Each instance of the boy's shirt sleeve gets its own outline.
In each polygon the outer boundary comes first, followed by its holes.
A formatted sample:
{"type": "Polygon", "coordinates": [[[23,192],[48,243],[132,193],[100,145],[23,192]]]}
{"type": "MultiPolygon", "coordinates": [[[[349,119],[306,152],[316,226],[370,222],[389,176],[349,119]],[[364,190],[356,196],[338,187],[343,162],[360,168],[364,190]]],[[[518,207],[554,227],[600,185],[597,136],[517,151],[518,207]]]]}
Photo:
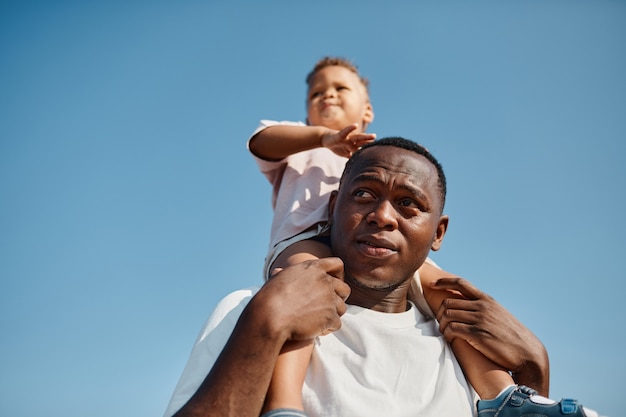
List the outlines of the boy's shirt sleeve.
{"type": "Polygon", "coordinates": [[[248,140],[248,150],[249,148],[249,143],[252,138],[257,134],[268,127],[276,125],[302,126],[307,126],[303,122],[297,121],[299,122],[287,121],[278,121],[268,120],[264,119],[259,122],[259,124],[248,140]]]}
{"type": "MultiPolygon", "coordinates": [[[[272,207],[274,207],[276,202],[276,196],[277,192],[280,187],[285,169],[288,163],[289,157],[276,161],[270,161],[262,159],[251,153],[257,164],[261,172],[271,184],[273,189],[272,207]]],[[[307,125],[301,122],[283,121],[261,120],[258,126],[247,141],[247,147],[249,151],[250,140],[257,134],[268,127],[278,125],[301,126],[305,126],[307,125]]]]}

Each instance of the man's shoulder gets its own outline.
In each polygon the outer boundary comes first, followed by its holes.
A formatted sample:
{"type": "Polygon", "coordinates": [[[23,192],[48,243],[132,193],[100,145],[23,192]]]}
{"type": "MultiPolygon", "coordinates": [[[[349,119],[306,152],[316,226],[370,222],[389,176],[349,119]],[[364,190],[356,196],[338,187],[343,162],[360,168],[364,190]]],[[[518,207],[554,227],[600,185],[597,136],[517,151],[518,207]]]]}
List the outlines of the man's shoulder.
{"type": "Polygon", "coordinates": [[[235,322],[252,297],[259,291],[260,287],[250,287],[244,289],[236,290],[230,293],[221,299],[207,320],[198,338],[199,341],[204,338],[226,319],[235,322]]]}
{"type": "Polygon", "coordinates": [[[218,306],[222,304],[239,303],[243,299],[250,297],[254,295],[259,291],[260,287],[258,286],[252,286],[246,288],[235,290],[228,294],[219,302],[218,306]]]}
{"type": "Polygon", "coordinates": [[[246,288],[237,290],[236,290],[228,294],[220,300],[215,309],[214,314],[219,311],[227,312],[241,305],[245,306],[254,295],[259,291],[260,287],[256,286],[246,288]]]}

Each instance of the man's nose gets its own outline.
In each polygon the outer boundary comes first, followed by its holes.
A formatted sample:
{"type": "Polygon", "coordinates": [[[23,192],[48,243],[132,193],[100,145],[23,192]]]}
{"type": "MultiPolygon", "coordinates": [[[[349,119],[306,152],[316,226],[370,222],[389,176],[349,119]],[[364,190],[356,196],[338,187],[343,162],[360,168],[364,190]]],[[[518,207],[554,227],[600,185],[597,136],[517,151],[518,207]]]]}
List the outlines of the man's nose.
{"type": "Polygon", "coordinates": [[[374,224],[381,229],[393,229],[397,228],[398,224],[397,225],[396,211],[393,205],[390,201],[386,200],[381,200],[373,209],[368,215],[367,219],[369,223],[374,224]]]}

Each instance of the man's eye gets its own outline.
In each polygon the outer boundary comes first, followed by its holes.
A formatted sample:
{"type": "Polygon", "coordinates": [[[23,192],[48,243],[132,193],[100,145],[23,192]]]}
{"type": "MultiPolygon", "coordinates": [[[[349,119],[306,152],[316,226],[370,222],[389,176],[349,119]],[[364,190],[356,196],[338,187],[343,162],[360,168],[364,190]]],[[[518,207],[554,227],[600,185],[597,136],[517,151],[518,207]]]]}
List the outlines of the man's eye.
{"type": "Polygon", "coordinates": [[[310,99],[313,99],[319,97],[321,94],[321,92],[312,92],[310,95],[310,99]]]}
{"type": "Polygon", "coordinates": [[[365,190],[357,190],[354,194],[355,197],[362,198],[371,198],[372,196],[372,194],[365,190]]]}
{"type": "Polygon", "coordinates": [[[402,199],[404,200],[400,200],[399,205],[403,207],[413,207],[417,208],[418,207],[416,202],[410,199],[402,199]]]}

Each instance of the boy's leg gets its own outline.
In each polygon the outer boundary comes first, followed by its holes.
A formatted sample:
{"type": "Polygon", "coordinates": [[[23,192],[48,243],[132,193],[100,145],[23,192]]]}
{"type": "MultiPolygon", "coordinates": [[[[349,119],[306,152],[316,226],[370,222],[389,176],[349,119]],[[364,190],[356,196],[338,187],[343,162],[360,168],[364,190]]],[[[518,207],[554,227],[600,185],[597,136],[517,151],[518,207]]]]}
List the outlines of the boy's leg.
{"type": "Polygon", "coordinates": [[[307,239],[295,242],[283,250],[269,267],[269,278],[278,271],[288,266],[298,264],[309,260],[313,260],[333,256],[330,247],[318,240],[312,239],[307,239]]]}
{"type": "Polygon", "coordinates": [[[302,401],[302,387],[305,378],[313,347],[312,341],[306,341],[302,342],[290,342],[285,345],[277,360],[272,377],[263,408],[263,413],[273,410],[281,409],[302,410],[304,409],[302,401]]]}
{"type": "MultiPolygon", "coordinates": [[[[283,348],[276,363],[262,412],[266,413],[272,410],[283,412],[293,412],[293,410],[303,410],[302,397],[302,387],[310,359],[313,347],[313,340],[297,342],[288,342],[283,348]]],[[[270,268],[274,273],[288,266],[306,261],[332,256],[329,246],[314,240],[305,240],[292,244],[278,256],[270,268]]],[[[280,414],[276,416],[291,416],[291,414],[280,414]]]]}

